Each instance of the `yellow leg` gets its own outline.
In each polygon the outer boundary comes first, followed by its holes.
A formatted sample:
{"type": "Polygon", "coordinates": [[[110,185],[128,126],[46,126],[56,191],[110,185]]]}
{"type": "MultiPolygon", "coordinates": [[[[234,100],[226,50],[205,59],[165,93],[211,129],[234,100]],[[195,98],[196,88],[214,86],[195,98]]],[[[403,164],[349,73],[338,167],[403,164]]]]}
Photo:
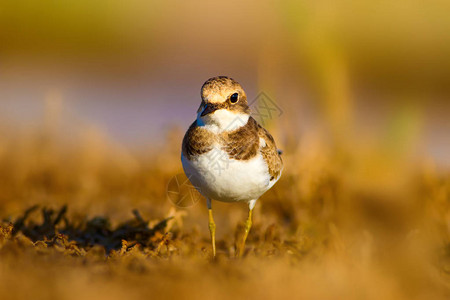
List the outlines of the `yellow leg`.
{"type": "Polygon", "coordinates": [[[212,213],[212,208],[208,209],[209,215],[209,228],[211,236],[212,247],[213,251],[213,255],[215,258],[216,254],[215,237],[216,224],[215,224],[212,213]]]}
{"type": "Polygon", "coordinates": [[[245,244],[247,237],[252,225],[252,210],[254,209],[249,209],[248,219],[246,220],[245,225],[243,238],[240,249],[239,250],[239,257],[241,257],[244,252],[245,248],[245,244]]]}

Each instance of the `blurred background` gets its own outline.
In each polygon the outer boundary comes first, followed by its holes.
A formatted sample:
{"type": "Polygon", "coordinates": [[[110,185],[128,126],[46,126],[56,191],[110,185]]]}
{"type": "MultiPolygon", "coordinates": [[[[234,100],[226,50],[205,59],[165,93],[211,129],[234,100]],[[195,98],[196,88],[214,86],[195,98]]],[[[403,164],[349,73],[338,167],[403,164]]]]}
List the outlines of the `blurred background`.
{"type": "MultiPolygon", "coordinates": [[[[363,169],[370,174],[380,159],[394,171],[399,169],[390,162],[428,163],[439,169],[449,170],[450,164],[449,118],[450,112],[450,19],[446,17],[447,1],[430,1],[426,5],[421,1],[263,1],[259,2],[161,1],[79,1],[58,2],[29,0],[25,2],[2,1],[0,8],[0,128],[1,132],[0,151],[5,185],[10,188],[13,180],[19,185],[34,174],[61,164],[59,160],[70,163],[74,157],[86,160],[86,166],[109,164],[104,154],[108,151],[121,158],[111,160],[126,169],[141,168],[134,154],[145,153],[150,161],[152,152],[174,151],[170,161],[179,171],[178,153],[183,132],[193,120],[200,98],[199,93],[202,83],[211,76],[229,75],[243,84],[250,100],[263,91],[282,110],[282,116],[271,119],[267,126],[273,131],[280,148],[286,148],[292,155],[298,147],[314,153],[314,142],[327,149],[331,144],[343,151],[356,150],[355,155],[365,156],[363,169]]],[[[67,181],[87,181],[85,174],[67,181]]],[[[97,185],[94,175],[90,184],[97,185]]]]}
{"type": "MultiPolygon", "coordinates": [[[[394,130],[395,122],[401,122],[415,143],[411,148],[436,160],[443,166],[450,166],[449,128],[450,58],[450,20],[446,17],[447,1],[430,1],[426,5],[421,1],[361,1],[249,1],[245,3],[230,1],[219,3],[207,1],[131,1],[125,4],[121,1],[69,1],[62,2],[29,0],[25,2],[2,1],[0,13],[0,98],[2,102],[1,119],[3,126],[12,126],[15,132],[30,130],[37,127],[46,115],[68,140],[74,136],[65,134],[87,124],[96,128],[112,139],[128,147],[157,143],[173,126],[186,127],[192,120],[198,103],[201,84],[211,76],[228,75],[242,83],[251,98],[261,91],[268,93],[286,112],[285,119],[295,115],[295,119],[285,121],[301,135],[323,125],[336,137],[354,134],[362,138],[381,138],[394,130]]],[[[406,137],[397,135],[397,144],[406,137]]]]}
{"type": "MultiPolygon", "coordinates": [[[[270,235],[269,224],[276,224],[281,241],[296,245],[299,257],[334,257],[343,253],[360,253],[330,266],[339,272],[325,279],[339,292],[350,291],[352,280],[376,297],[379,286],[358,281],[360,276],[339,264],[382,264],[368,275],[386,289],[385,299],[411,293],[438,297],[427,288],[434,286],[435,273],[428,278],[433,284],[416,274],[430,275],[419,268],[410,273],[411,262],[430,257],[441,274],[450,275],[450,215],[449,211],[450,129],[450,3],[443,0],[356,1],[352,0],[252,1],[96,1],[0,0],[0,217],[11,218],[33,204],[52,206],[66,204],[78,215],[104,215],[116,222],[129,218],[131,209],[138,208],[147,218],[160,219],[168,215],[177,216],[181,232],[195,228],[203,237],[204,246],[209,244],[204,203],[185,209],[176,208],[166,197],[168,182],[182,171],[179,157],[183,134],[194,119],[200,100],[200,87],[210,76],[227,75],[240,82],[252,100],[262,91],[283,112],[265,123],[284,153],[285,170],[281,181],[262,198],[251,243],[270,235]],[[398,286],[383,278],[386,274],[400,280],[398,286]]],[[[246,208],[217,203],[219,248],[223,251],[232,245],[234,230],[245,218],[246,208]]],[[[312,264],[310,271],[320,277],[327,271],[312,264]]],[[[312,288],[301,291],[306,295],[316,295],[312,288]]],[[[274,274],[284,269],[275,267],[274,274]]]]}

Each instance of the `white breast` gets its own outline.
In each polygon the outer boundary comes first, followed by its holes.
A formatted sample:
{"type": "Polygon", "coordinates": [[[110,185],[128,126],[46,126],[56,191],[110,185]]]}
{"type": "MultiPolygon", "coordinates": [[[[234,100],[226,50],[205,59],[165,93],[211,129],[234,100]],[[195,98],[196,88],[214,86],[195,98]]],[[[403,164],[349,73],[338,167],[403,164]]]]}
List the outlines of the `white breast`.
{"type": "Polygon", "coordinates": [[[275,183],[275,179],[271,182],[266,163],[260,154],[247,161],[230,159],[227,153],[217,146],[207,153],[194,157],[190,161],[182,154],[182,164],[185,172],[191,182],[199,191],[204,196],[211,199],[227,202],[242,201],[248,201],[257,199],[275,183]]]}

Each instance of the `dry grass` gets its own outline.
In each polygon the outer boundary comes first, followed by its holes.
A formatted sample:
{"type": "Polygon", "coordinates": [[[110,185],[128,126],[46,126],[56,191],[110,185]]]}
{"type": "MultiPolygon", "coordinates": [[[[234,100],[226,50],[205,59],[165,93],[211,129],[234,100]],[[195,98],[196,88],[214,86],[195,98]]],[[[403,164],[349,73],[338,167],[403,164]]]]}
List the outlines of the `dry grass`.
{"type": "Polygon", "coordinates": [[[95,129],[87,128],[71,144],[47,128],[42,129],[5,138],[0,155],[0,178],[2,222],[0,236],[0,298],[5,299],[88,299],[101,298],[116,299],[133,297],[148,298],[269,298],[288,297],[314,299],[447,299],[450,295],[450,176],[433,165],[378,146],[365,147],[355,141],[327,144],[317,135],[304,136],[301,145],[294,142],[286,145],[284,155],[286,169],[280,182],[259,201],[245,256],[241,259],[234,258],[235,244],[239,239],[246,211],[244,206],[216,204],[215,215],[218,226],[218,258],[212,262],[204,203],[185,209],[175,208],[167,199],[166,190],[169,179],[181,172],[178,150],[182,132],[174,130],[167,140],[168,152],[154,149],[130,153],[109,141],[95,129]]]}

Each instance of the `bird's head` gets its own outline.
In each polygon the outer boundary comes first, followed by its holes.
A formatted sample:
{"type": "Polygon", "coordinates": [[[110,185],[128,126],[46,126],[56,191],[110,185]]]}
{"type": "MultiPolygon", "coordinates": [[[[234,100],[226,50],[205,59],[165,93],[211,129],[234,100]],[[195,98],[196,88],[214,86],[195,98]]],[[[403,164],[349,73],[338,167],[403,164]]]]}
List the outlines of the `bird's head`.
{"type": "Polygon", "coordinates": [[[202,101],[198,110],[197,121],[202,124],[220,131],[233,130],[241,126],[246,124],[250,115],[250,110],[245,92],[239,83],[231,78],[224,76],[219,76],[208,79],[202,86],[201,93],[202,101]]]}

